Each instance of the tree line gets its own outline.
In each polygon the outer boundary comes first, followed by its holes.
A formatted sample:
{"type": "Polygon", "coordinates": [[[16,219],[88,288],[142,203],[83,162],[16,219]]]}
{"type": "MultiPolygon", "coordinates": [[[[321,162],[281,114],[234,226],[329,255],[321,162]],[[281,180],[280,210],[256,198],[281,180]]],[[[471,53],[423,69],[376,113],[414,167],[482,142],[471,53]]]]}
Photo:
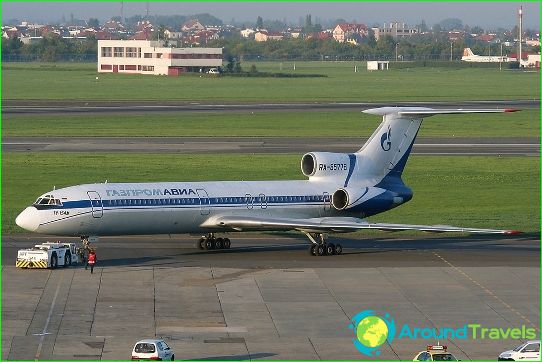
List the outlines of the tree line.
{"type": "MultiPolygon", "coordinates": [[[[385,36],[376,41],[372,33],[357,45],[346,43],[340,43],[332,39],[286,39],[274,41],[258,42],[235,35],[200,45],[206,47],[219,47],[223,48],[224,59],[231,57],[239,61],[248,60],[399,60],[450,60],[450,53],[452,60],[460,60],[464,48],[470,47],[475,54],[484,55],[500,55],[500,44],[490,44],[468,39],[450,42],[445,34],[437,36],[431,35],[419,35],[397,41],[390,36],[385,36]]],[[[32,44],[23,44],[18,38],[2,39],[2,60],[25,60],[52,61],[70,60],[93,61],[97,60],[97,40],[92,37],[85,39],[66,39],[53,34],[48,34],[42,39],[32,44]]],[[[503,55],[517,52],[515,47],[503,47],[503,55]]],[[[539,52],[541,47],[531,48],[524,46],[525,51],[539,52]]]]}

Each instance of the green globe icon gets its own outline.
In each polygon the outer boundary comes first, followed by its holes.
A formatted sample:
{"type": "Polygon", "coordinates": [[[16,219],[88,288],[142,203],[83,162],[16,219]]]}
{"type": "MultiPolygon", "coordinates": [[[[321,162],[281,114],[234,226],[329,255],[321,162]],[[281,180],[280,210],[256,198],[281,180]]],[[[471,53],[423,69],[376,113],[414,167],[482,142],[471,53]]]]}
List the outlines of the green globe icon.
{"type": "Polygon", "coordinates": [[[374,348],[379,346],[383,344],[386,340],[388,336],[388,327],[386,323],[380,317],[376,316],[368,316],[361,320],[358,325],[356,331],[356,336],[360,343],[367,347],[374,348]]]}

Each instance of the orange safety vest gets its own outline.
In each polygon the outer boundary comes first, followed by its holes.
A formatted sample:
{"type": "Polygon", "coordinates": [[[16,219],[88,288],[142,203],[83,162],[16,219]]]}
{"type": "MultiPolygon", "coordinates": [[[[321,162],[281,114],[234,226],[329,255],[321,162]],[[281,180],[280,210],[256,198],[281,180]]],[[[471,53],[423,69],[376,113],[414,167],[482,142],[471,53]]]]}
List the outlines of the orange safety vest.
{"type": "Polygon", "coordinates": [[[88,263],[91,264],[95,264],[96,260],[96,254],[90,254],[88,258],[88,263]]]}

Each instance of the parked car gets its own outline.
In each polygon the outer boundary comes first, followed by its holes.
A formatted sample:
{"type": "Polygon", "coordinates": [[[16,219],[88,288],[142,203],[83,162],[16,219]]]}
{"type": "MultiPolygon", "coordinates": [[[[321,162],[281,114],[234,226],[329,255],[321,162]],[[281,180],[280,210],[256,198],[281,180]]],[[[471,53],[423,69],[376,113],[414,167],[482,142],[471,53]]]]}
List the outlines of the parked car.
{"type": "Polygon", "coordinates": [[[210,74],[214,74],[216,75],[220,74],[220,72],[218,68],[212,68],[206,73],[210,74]]]}
{"type": "Polygon", "coordinates": [[[160,339],[145,339],[137,342],[134,346],[132,353],[131,359],[134,360],[169,360],[173,361],[175,356],[173,351],[167,344],[164,340],[160,339]]]}
{"type": "Polygon", "coordinates": [[[511,350],[506,351],[501,353],[498,358],[499,361],[540,361],[540,340],[530,340],[511,350]]]}

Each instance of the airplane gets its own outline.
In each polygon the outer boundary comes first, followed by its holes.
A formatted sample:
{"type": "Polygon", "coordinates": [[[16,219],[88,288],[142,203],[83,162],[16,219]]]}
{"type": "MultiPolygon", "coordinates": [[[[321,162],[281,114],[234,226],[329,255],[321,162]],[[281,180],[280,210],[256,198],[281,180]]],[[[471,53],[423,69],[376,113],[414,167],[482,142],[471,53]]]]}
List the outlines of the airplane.
{"type": "Polygon", "coordinates": [[[383,120],[361,149],[353,153],[309,152],[301,157],[301,170],[307,180],[126,183],[101,183],[77,185],[46,192],[17,216],[15,223],[28,231],[61,236],[79,236],[84,244],[101,236],[197,233],[204,234],[196,244],[199,249],[223,249],[232,246],[229,238],[215,237],[217,233],[252,231],[296,230],[306,235],[310,242],[310,254],[317,256],[341,254],[343,249],[340,243],[335,244],[326,242],[326,234],[375,229],[392,231],[407,230],[418,230],[430,232],[452,232],[506,234],[516,234],[520,231],[508,230],[467,228],[441,225],[415,225],[369,222],[364,218],[396,208],[412,199],[414,192],[403,182],[401,177],[423,119],[432,115],[515,112],[515,109],[437,109],[422,107],[382,107],[362,111],[367,114],[383,116],[383,120]]]}
{"type": "Polygon", "coordinates": [[[475,55],[470,48],[465,48],[463,52],[463,57],[462,55],[461,61],[472,62],[482,62],[486,63],[497,62],[513,62],[517,61],[517,59],[506,56],[487,56],[475,55]]]}

